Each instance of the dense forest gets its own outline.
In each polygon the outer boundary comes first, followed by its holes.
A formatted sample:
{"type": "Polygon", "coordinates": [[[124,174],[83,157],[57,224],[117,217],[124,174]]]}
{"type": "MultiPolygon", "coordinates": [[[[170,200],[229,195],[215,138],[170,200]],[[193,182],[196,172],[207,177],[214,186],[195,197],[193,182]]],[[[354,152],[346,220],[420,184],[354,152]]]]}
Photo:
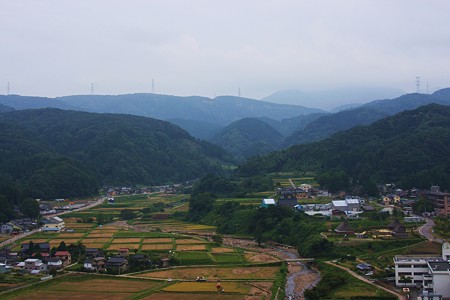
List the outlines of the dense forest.
{"type": "Polygon", "coordinates": [[[323,141],[305,145],[297,145],[284,150],[251,159],[238,168],[237,173],[243,176],[261,175],[267,172],[292,171],[315,171],[319,173],[318,179],[320,183],[332,191],[347,188],[351,185],[361,185],[369,195],[372,191],[376,191],[375,184],[381,182],[393,182],[405,187],[427,188],[433,184],[439,185],[445,189],[450,188],[450,145],[446,142],[450,137],[450,107],[432,104],[411,111],[405,111],[394,116],[383,119],[369,126],[361,126],[342,132],[338,133],[323,141]]]}
{"type": "Polygon", "coordinates": [[[9,198],[16,193],[37,198],[44,198],[95,195],[100,185],[129,185],[144,184],[149,185],[183,181],[200,177],[210,172],[220,171],[223,165],[232,161],[230,156],[220,147],[193,138],[185,131],[170,123],[149,118],[126,115],[99,114],[52,109],[14,111],[0,114],[0,141],[1,145],[0,168],[1,177],[10,183],[14,191],[1,190],[0,194],[8,194],[9,198]]]}
{"type": "Polygon", "coordinates": [[[278,149],[283,141],[283,136],[275,129],[266,123],[260,120],[252,118],[244,118],[229,125],[210,140],[213,143],[223,147],[227,151],[233,155],[237,160],[242,161],[254,155],[267,153],[278,149]]]}

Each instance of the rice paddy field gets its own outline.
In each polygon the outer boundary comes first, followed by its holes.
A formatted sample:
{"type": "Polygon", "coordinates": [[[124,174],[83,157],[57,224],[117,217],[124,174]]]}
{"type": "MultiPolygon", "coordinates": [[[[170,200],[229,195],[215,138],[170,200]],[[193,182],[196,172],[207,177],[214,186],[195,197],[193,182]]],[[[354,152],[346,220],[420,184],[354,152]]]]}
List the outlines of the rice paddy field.
{"type": "Polygon", "coordinates": [[[172,269],[154,271],[145,273],[138,274],[134,275],[138,277],[155,278],[167,278],[187,280],[194,280],[198,277],[205,277],[208,281],[227,280],[274,280],[276,275],[279,270],[279,267],[273,266],[249,266],[245,267],[241,266],[235,266],[231,267],[180,267],[172,269]]]}
{"type": "Polygon", "coordinates": [[[241,299],[269,299],[269,295],[266,291],[270,289],[272,282],[231,281],[221,282],[222,293],[218,294],[216,285],[217,281],[199,282],[182,282],[176,281],[168,282],[165,280],[151,280],[144,278],[107,277],[99,275],[69,275],[45,282],[41,282],[33,286],[13,291],[2,295],[2,299],[49,299],[53,300],[60,299],[89,299],[98,300],[147,299],[161,299],[166,300],[179,299],[202,300],[226,299],[230,300],[241,299]]]}

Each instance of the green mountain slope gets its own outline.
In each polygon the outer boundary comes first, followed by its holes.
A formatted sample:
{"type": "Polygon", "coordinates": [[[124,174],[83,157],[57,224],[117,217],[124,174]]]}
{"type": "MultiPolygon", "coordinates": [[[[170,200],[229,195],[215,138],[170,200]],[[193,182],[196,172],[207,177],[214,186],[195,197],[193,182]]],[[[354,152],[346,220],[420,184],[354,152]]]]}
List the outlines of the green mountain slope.
{"type": "MultiPolygon", "coordinates": [[[[37,143],[39,147],[28,146],[39,150],[38,154],[43,152],[75,162],[87,172],[94,174],[96,180],[102,184],[157,184],[182,181],[195,178],[220,169],[224,161],[230,161],[230,157],[219,147],[193,138],[185,131],[170,123],[149,118],[126,115],[99,114],[51,109],[42,109],[38,110],[26,110],[0,114],[0,122],[14,125],[33,141],[37,143]]],[[[25,154],[18,153],[19,159],[26,159],[25,154]]],[[[15,179],[22,182],[19,177],[12,175],[15,179]]],[[[6,134],[1,130],[1,136],[6,134]]]]}
{"type": "Polygon", "coordinates": [[[411,111],[406,111],[378,121],[369,126],[361,126],[335,134],[326,140],[309,144],[293,146],[283,151],[275,152],[263,157],[253,158],[238,168],[237,172],[242,175],[253,175],[271,172],[300,170],[322,173],[324,181],[339,180],[347,176],[352,179],[353,184],[369,185],[378,182],[395,182],[407,187],[428,187],[432,184],[437,184],[450,189],[450,146],[447,142],[450,137],[450,107],[435,104],[431,104],[411,111]]]}
{"type": "Polygon", "coordinates": [[[324,139],[339,131],[346,130],[359,125],[368,125],[387,116],[393,115],[402,111],[416,108],[427,104],[434,103],[446,105],[450,105],[450,89],[443,89],[431,95],[425,94],[408,94],[394,99],[374,101],[354,109],[342,111],[334,114],[323,116],[311,122],[302,129],[294,133],[286,139],[285,146],[307,143],[324,139]]]}
{"type": "Polygon", "coordinates": [[[261,120],[250,118],[245,118],[231,124],[224,129],[210,140],[213,143],[221,146],[230,153],[233,154],[236,159],[242,160],[255,155],[262,154],[278,149],[283,140],[283,136],[271,126],[261,120]]]}
{"type": "Polygon", "coordinates": [[[93,195],[98,193],[98,184],[97,180],[93,174],[85,169],[77,162],[53,151],[33,134],[15,125],[7,124],[2,120],[0,123],[0,194],[4,195],[13,203],[18,203],[23,197],[48,198],[75,196],[84,196],[93,195]]]}

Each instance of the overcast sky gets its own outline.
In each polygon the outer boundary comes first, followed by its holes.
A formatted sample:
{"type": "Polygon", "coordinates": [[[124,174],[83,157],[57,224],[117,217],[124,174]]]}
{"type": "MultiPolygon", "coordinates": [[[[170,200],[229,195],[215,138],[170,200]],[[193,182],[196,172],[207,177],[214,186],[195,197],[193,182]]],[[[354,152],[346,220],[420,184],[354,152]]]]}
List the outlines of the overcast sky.
{"type": "Polygon", "coordinates": [[[424,92],[428,81],[430,91],[450,85],[450,0],[312,0],[308,1],[260,0],[197,1],[151,0],[144,1],[82,0],[0,0],[0,94],[5,94],[8,81],[11,93],[26,95],[53,96],[76,94],[89,94],[92,81],[98,94],[114,94],[152,91],[152,79],[155,79],[155,92],[164,94],[213,96],[237,94],[239,86],[243,97],[260,98],[279,90],[296,88],[307,91],[346,86],[383,86],[400,88],[407,92],[415,91],[415,77],[420,76],[424,92]]]}

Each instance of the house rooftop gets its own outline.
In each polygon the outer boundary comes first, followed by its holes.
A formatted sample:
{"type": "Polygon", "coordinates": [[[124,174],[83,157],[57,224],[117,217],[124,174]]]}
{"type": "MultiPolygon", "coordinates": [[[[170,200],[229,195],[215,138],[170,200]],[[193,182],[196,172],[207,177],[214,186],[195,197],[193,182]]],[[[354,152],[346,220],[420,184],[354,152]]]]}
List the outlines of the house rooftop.
{"type": "Polygon", "coordinates": [[[70,254],[68,251],[58,251],[53,255],[56,256],[66,256],[70,254]]]}
{"type": "Polygon", "coordinates": [[[110,258],[109,258],[107,262],[110,263],[124,263],[122,262],[126,261],[126,259],[122,257],[112,257],[110,258]]]}
{"type": "Polygon", "coordinates": [[[263,199],[263,203],[269,205],[274,205],[276,204],[274,199],[263,199]]]}
{"type": "Polygon", "coordinates": [[[395,262],[417,262],[436,261],[442,261],[442,257],[438,256],[414,256],[410,255],[412,256],[395,256],[394,259],[395,262]]]}
{"type": "Polygon", "coordinates": [[[430,265],[430,270],[432,270],[432,272],[446,272],[450,271],[450,262],[444,261],[435,261],[433,262],[428,262],[429,267],[430,265]]]}

